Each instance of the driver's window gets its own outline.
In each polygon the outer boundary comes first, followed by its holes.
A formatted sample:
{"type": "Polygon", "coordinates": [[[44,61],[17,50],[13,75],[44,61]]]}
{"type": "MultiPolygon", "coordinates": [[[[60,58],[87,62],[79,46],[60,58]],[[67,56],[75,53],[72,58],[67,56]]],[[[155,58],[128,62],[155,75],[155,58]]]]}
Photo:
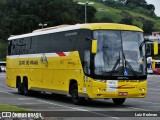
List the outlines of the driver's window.
{"type": "Polygon", "coordinates": [[[85,50],[84,53],[84,71],[86,74],[90,74],[90,50],[85,50]]]}

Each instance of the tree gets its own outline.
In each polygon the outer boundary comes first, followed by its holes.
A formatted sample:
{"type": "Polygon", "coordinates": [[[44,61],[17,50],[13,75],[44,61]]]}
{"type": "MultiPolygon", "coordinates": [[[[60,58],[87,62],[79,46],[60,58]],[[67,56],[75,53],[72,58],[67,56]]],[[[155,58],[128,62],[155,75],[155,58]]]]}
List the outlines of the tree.
{"type": "Polygon", "coordinates": [[[130,25],[132,25],[133,20],[130,16],[130,18],[122,18],[121,22],[119,23],[130,25]]]}
{"type": "Polygon", "coordinates": [[[137,6],[141,6],[141,7],[145,8],[147,4],[146,0],[127,0],[126,3],[126,5],[131,4],[133,4],[137,6]]]}
{"type": "MultiPolygon", "coordinates": [[[[78,4],[72,1],[74,0],[0,0],[0,26],[0,40],[4,42],[5,46],[7,41],[7,40],[10,35],[17,35],[31,32],[36,29],[39,29],[39,23],[47,23],[48,27],[53,26],[64,24],[70,24],[83,23],[84,21],[84,6],[80,5],[76,5],[78,4]]],[[[88,22],[92,22],[93,19],[96,12],[95,8],[89,5],[87,10],[88,16],[88,22]]],[[[6,53],[4,52],[3,57],[5,55],[6,53]]],[[[3,48],[0,48],[0,50],[5,51],[1,49],[3,48]]],[[[3,54],[1,53],[0,53],[1,56],[3,54]]]]}
{"type": "Polygon", "coordinates": [[[153,11],[155,11],[155,6],[153,4],[149,4],[148,6],[147,4],[147,9],[153,11]]]}
{"type": "Polygon", "coordinates": [[[146,20],[143,25],[143,29],[145,34],[151,34],[153,31],[154,26],[154,22],[146,20]]]}
{"type": "Polygon", "coordinates": [[[100,22],[102,22],[113,23],[114,21],[110,18],[106,16],[106,17],[101,18],[100,22]]]}

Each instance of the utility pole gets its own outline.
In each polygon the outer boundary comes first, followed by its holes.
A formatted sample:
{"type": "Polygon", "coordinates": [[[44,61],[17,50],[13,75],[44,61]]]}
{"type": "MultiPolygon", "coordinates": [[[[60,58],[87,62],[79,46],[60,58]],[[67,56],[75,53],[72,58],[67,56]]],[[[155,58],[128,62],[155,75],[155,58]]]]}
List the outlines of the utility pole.
{"type": "Polygon", "coordinates": [[[85,23],[87,23],[87,6],[89,5],[93,5],[94,3],[95,2],[91,2],[85,1],[87,2],[82,3],[84,2],[78,2],[78,4],[83,5],[85,5],[85,23]]]}
{"type": "Polygon", "coordinates": [[[48,25],[46,24],[39,23],[39,27],[40,25],[42,28],[42,29],[48,25]]]}

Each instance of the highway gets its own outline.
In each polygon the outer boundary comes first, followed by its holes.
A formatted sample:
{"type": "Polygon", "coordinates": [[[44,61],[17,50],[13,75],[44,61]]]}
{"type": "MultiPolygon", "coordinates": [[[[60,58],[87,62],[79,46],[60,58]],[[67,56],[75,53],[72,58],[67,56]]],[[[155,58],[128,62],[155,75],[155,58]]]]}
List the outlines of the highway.
{"type": "Polygon", "coordinates": [[[75,120],[73,119],[81,120],[83,116],[83,120],[104,120],[109,119],[113,120],[117,119],[122,120],[127,120],[129,116],[130,118],[128,119],[133,120],[152,120],[160,120],[160,117],[141,117],[135,116],[139,113],[149,113],[153,111],[157,113],[157,111],[159,116],[160,114],[160,76],[156,75],[149,75],[148,78],[148,93],[146,97],[147,98],[135,99],[127,99],[125,103],[123,105],[119,106],[113,104],[112,100],[97,100],[87,101],[82,105],[74,105],[72,102],[70,97],[59,95],[55,95],[40,93],[36,94],[33,96],[28,96],[18,95],[17,90],[17,89],[7,87],[5,81],[6,77],[5,73],[0,73],[0,104],[8,104],[24,108],[30,111],[46,111],[52,115],[44,118],[48,120],[50,116],[54,117],[54,120],[75,120]],[[48,112],[50,111],[56,111],[54,112],[48,112]]]}

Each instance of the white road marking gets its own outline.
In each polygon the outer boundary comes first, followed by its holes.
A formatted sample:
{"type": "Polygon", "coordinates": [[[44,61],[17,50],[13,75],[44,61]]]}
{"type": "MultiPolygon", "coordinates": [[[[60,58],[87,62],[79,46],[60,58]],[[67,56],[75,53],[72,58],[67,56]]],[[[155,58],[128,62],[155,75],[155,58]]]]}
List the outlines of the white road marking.
{"type": "Polygon", "coordinates": [[[44,103],[45,103],[54,105],[67,108],[73,109],[81,111],[89,111],[87,110],[82,109],[78,108],[75,108],[67,106],[54,103],[41,100],[37,100],[44,103]]]}
{"type": "Polygon", "coordinates": [[[154,108],[158,107],[156,108],[160,107],[160,106],[148,106],[148,105],[146,106],[150,108],[151,107],[156,107],[154,108]]]}
{"type": "Polygon", "coordinates": [[[22,105],[26,104],[27,105],[32,105],[36,104],[37,105],[39,103],[23,103],[22,105]]]}
{"type": "Polygon", "coordinates": [[[0,77],[2,75],[6,75],[6,73],[0,73],[0,77]]]}
{"type": "Polygon", "coordinates": [[[160,91],[159,89],[149,88],[148,89],[148,90],[152,90],[157,91],[157,90],[160,91]]]}
{"type": "Polygon", "coordinates": [[[150,102],[145,101],[137,100],[130,99],[130,100],[138,102],[144,102],[142,103],[152,104],[159,105],[160,103],[150,102]]]}
{"type": "Polygon", "coordinates": [[[150,91],[147,93],[151,93],[158,94],[160,95],[160,93],[156,92],[152,92],[150,91]]]}
{"type": "Polygon", "coordinates": [[[160,77],[159,75],[149,75],[146,77],[160,77]]]}
{"type": "Polygon", "coordinates": [[[34,99],[36,98],[16,98],[19,100],[29,100],[34,99]]]}
{"type": "Polygon", "coordinates": [[[156,83],[160,83],[160,80],[156,81],[156,80],[152,81],[149,81],[148,84],[151,85],[155,84],[156,83]]]}
{"type": "Polygon", "coordinates": [[[106,117],[110,117],[114,119],[120,119],[117,117],[115,117],[103,114],[95,112],[90,111],[88,110],[77,108],[67,106],[58,104],[45,101],[41,100],[37,100],[44,103],[45,103],[54,105],[62,107],[76,110],[80,111],[84,111],[95,114],[100,115],[106,117]]]}
{"type": "Polygon", "coordinates": [[[152,111],[150,110],[149,110],[141,108],[131,107],[127,107],[129,108],[139,110],[148,111],[152,111]]]}
{"type": "Polygon", "coordinates": [[[8,92],[2,91],[0,91],[0,93],[6,93],[4,94],[15,95],[13,94],[8,92]]]}
{"type": "Polygon", "coordinates": [[[0,75],[1,78],[6,78],[6,75],[0,75]]]}

